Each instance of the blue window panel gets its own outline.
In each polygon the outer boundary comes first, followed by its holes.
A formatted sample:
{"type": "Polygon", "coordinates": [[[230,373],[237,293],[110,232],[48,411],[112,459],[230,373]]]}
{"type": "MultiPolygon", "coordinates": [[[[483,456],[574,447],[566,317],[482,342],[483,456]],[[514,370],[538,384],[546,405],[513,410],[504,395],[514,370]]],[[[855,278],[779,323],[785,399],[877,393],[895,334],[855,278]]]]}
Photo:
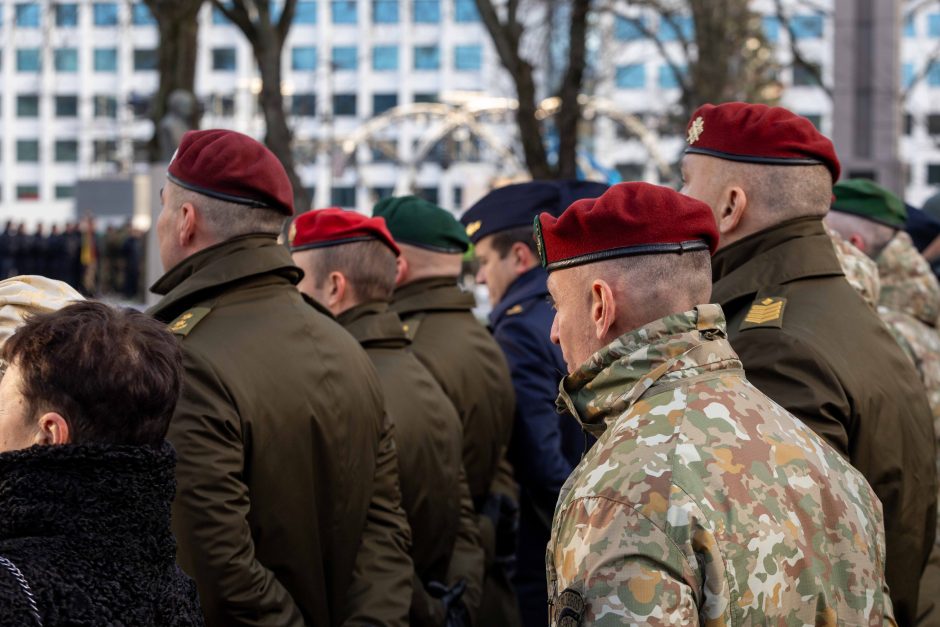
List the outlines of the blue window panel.
{"type": "Polygon", "coordinates": [[[414,0],[414,23],[439,23],[441,19],[440,4],[440,0],[414,0]]]}
{"type": "Polygon", "coordinates": [[[927,72],[926,79],[927,77],[927,82],[930,87],[940,87],[940,63],[932,62],[927,72]]]}
{"type": "Polygon", "coordinates": [[[916,37],[916,28],[913,14],[904,21],[903,32],[903,36],[907,38],[912,38],[916,37]]]}
{"type": "Polygon", "coordinates": [[[95,72],[117,72],[117,61],[118,57],[116,48],[96,48],[93,52],[93,68],[95,72]]]}
{"type": "Polygon", "coordinates": [[[913,82],[914,78],[914,67],[913,63],[902,63],[901,82],[902,88],[906,89],[910,87],[913,82]]]}
{"type": "MultiPolygon", "coordinates": [[[[680,81],[672,67],[668,65],[662,65],[659,69],[659,86],[663,89],[675,89],[680,87],[680,81]]],[[[678,69],[683,75],[687,69],[683,66],[678,69]]]]}
{"type": "Polygon", "coordinates": [[[237,56],[235,47],[224,47],[222,48],[214,48],[212,51],[212,69],[215,71],[235,71],[237,64],[237,56]]]}
{"type": "Polygon", "coordinates": [[[315,70],[317,65],[317,51],[316,47],[308,46],[303,47],[294,47],[291,51],[291,68],[296,71],[315,70]]]}
{"type": "Polygon", "coordinates": [[[666,42],[679,40],[679,32],[685,40],[692,40],[694,36],[694,24],[691,16],[676,16],[669,20],[661,18],[660,22],[659,37],[660,40],[666,42]]]}
{"type": "Polygon", "coordinates": [[[116,26],[118,23],[118,5],[114,2],[93,2],[93,22],[95,26],[105,27],[116,26]]]}
{"type": "Polygon", "coordinates": [[[29,3],[15,4],[15,15],[14,20],[15,26],[25,28],[38,28],[40,25],[41,8],[38,2],[33,2],[29,3]]]}
{"type": "Polygon", "coordinates": [[[154,48],[138,48],[133,51],[134,71],[156,71],[158,62],[157,50],[154,48]]]}
{"type": "Polygon", "coordinates": [[[394,71],[398,70],[398,47],[393,45],[386,45],[384,46],[377,46],[373,48],[373,69],[377,71],[394,71]]]}
{"type": "Polygon", "coordinates": [[[777,17],[771,16],[762,17],[762,27],[766,40],[771,43],[776,43],[779,41],[780,25],[780,21],[777,17]]]}
{"type": "Polygon", "coordinates": [[[455,0],[455,21],[462,23],[479,22],[480,18],[475,0],[455,0]]]}
{"type": "Polygon", "coordinates": [[[217,8],[213,5],[212,12],[212,23],[215,25],[231,25],[231,23],[225,15],[217,8]]]}
{"type": "Polygon", "coordinates": [[[397,94],[373,94],[373,115],[378,115],[397,106],[398,104],[398,98],[397,94]]]}
{"type": "Polygon", "coordinates": [[[17,72],[39,72],[41,68],[41,61],[40,50],[37,48],[25,48],[16,50],[16,68],[17,72]]]}
{"type": "Polygon", "coordinates": [[[357,4],[356,0],[331,0],[332,16],[332,23],[337,24],[357,24],[357,4]]]}
{"type": "Polygon", "coordinates": [[[927,15],[927,33],[930,38],[940,38],[940,14],[934,14],[927,15]]]}
{"type": "Polygon", "coordinates": [[[341,70],[355,71],[357,69],[358,51],[355,46],[334,46],[332,50],[332,61],[334,69],[341,70]]]}
{"type": "Polygon", "coordinates": [[[66,28],[76,27],[78,25],[79,5],[74,3],[67,4],[55,4],[55,21],[57,27],[66,28]]]}
{"type": "Polygon", "coordinates": [[[615,81],[617,87],[624,89],[641,89],[645,87],[646,83],[646,77],[645,66],[642,64],[632,64],[617,67],[615,81]]]}
{"type": "Polygon", "coordinates": [[[796,15],[791,18],[791,28],[794,36],[797,40],[808,39],[818,39],[823,37],[823,16],[816,14],[814,15],[796,15]]]}
{"type": "Polygon", "coordinates": [[[144,26],[155,25],[156,21],[149,8],[141,2],[132,5],[132,24],[136,26],[144,26]]]}
{"type": "Polygon", "coordinates": [[[399,9],[398,0],[373,0],[373,23],[399,23],[399,9]]]}
{"type": "Polygon", "coordinates": [[[272,1],[269,6],[269,20],[273,23],[277,23],[280,19],[280,17],[283,11],[283,3],[279,1],[272,1]]]}
{"type": "Polygon", "coordinates": [[[438,46],[416,46],[414,49],[414,70],[438,70],[440,67],[440,50],[438,46]]]}
{"type": "Polygon", "coordinates": [[[643,39],[645,36],[640,25],[646,28],[646,16],[640,16],[635,20],[627,19],[626,17],[618,15],[615,21],[615,38],[620,41],[633,41],[643,39]],[[638,20],[640,24],[636,24],[638,20]]]}
{"type": "Polygon", "coordinates": [[[78,52],[76,48],[62,48],[53,50],[54,66],[56,72],[70,73],[74,73],[78,71],[78,52]]]}
{"type": "Polygon", "coordinates": [[[316,24],[317,18],[317,3],[314,1],[299,1],[296,5],[293,23],[296,24],[316,24]]]}
{"type": "Polygon", "coordinates": [[[480,70],[482,66],[482,47],[478,45],[455,46],[455,69],[462,71],[471,71],[480,70]]]}

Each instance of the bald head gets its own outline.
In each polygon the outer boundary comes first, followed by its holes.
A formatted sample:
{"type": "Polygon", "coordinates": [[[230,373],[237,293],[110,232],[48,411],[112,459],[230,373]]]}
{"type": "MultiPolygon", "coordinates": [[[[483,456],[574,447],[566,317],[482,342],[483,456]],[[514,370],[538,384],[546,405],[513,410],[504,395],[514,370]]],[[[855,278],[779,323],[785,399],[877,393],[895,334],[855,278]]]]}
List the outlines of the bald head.
{"type": "Polygon", "coordinates": [[[406,244],[398,243],[401,253],[399,260],[399,272],[396,283],[400,286],[422,279],[444,277],[459,277],[462,269],[463,253],[444,253],[406,244]]]}
{"type": "Polygon", "coordinates": [[[687,311],[698,305],[709,301],[711,294],[711,264],[708,251],[623,257],[551,272],[548,287],[555,304],[556,314],[552,330],[552,340],[560,345],[570,372],[576,370],[595,352],[622,335],[668,315],[687,311]]]}
{"type": "Polygon", "coordinates": [[[771,165],[737,162],[699,154],[686,154],[682,161],[683,193],[706,203],[712,208],[720,234],[719,247],[723,247],[746,236],[795,218],[810,216],[822,217],[828,212],[832,193],[832,175],[824,165],[771,165]]]}
{"type": "Polygon", "coordinates": [[[859,216],[839,211],[831,211],[825,218],[827,225],[835,231],[844,239],[866,254],[869,258],[876,259],[891,240],[896,233],[895,229],[889,226],[875,222],[859,216]]]}

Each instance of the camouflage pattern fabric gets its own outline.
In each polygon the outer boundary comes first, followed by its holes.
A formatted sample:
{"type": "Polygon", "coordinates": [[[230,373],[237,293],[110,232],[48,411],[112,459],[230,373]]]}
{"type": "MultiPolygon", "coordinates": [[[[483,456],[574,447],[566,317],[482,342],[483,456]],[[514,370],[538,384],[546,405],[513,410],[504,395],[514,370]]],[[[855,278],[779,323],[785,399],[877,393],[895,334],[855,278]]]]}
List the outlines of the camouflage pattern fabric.
{"type": "Polygon", "coordinates": [[[849,283],[874,310],[878,307],[881,290],[880,278],[877,264],[863,252],[846,240],[837,232],[826,226],[827,233],[831,239],[839,262],[849,283]]]}
{"type": "Polygon", "coordinates": [[[881,505],[863,477],[819,437],[748,382],[726,337],[724,316],[719,305],[701,305],[691,311],[669,316],[620,337],[562,381],[558,402],[600,439],[572,474],[561,492],[546,557],[553,626],[562,614],[580,613],[581,625],[757,624],[878,625],[894,623],[883,575],[885,549],[881,505]],[[583,606],[572,610],[571,591],[583,606]]]}
{"type": "Polygon", "coordinates": [[[928,262],[917,250],[907,233],[900,230],[876,258],[881,282],[881,292],[879,304],[891,310],[908,314],[932,327],[936,327],[940,308],[940,285],[928,262]]]}

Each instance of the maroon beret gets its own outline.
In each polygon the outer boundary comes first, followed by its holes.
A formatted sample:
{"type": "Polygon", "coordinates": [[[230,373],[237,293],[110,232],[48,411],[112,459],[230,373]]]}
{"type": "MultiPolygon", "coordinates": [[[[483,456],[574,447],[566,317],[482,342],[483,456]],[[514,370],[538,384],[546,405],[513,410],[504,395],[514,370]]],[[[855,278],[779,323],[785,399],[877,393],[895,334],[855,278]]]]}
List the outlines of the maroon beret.
{"type": "Polygon", "coordinates": [[[700,107],[693,113],[687,127],[687,144],[686,153],[701,154],[733,161],[773,165],[824,165],[829,169],[834,183],[840,176],[840,165],[832,142],[818,131],[809,120],[784,108],[738,102],[716,105],[707,104],[700,107]]]}
{"type": "Polygon", "coordinates": [[[709,205],[668,188],[639,182],[615,184],[598,198],[577,200],[557,218],[544,211],[535,220],[535,236],[542,264],[549,272],[618,257],[706,250],[714,253],[719,237],[714,216],[709,205]]]}
{"type": "Polygon", "coordinates": [[[177,185],[197,193],[214,198],[255,208],[270,208],[289,216],[294,214],[293,191],[287,173],[277,157],[261,143],[243,134],[223,129],[188,131],[184,136],[168,167],[167,178],[177,185]]]}
{"type": "Polygon", "coordinates": [[[389,231],[383,218],[379,217],[368,217],[353,211],[336,208],[328,208],[305,212],[296,218],[290,228],[288,241],[291,252],[295,251],[332,246],[364,241],[377,240],[389,247],[396,256],[400,255],[400,250],[389,231]]]}

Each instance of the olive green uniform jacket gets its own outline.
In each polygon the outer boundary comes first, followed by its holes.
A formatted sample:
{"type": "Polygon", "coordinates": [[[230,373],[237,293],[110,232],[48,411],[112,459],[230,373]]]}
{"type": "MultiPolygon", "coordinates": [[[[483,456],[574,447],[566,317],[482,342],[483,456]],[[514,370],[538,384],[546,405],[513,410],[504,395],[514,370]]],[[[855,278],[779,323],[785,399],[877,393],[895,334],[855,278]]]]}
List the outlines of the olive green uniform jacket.
{"type": "Polygon", "coordinates": [[[932,418],[920,377],[878,317],[846,281],[831,242],[819,218],[799,218],[749,236],[720,250],[713,258],[713,298],[726,312],[731,343],[743,362],[749,381],[824,437],[862,472],[883,504],[887,548],[886,575],[899,625],[913,624],[918,600],[918,584],[934,540],[937,486],[932,418]]]}
{"type": "MultiPolygon", "coordinates": [[[[518,495],[505,454],[511,434],[514,415],[515,397],[508,366],[503,353],[489,331],[473,316],[474,296],[459,288],[456,277],[440,277],[415,281],[396,289],[391,307],[402,319],[406,333],[412,340],[411,350],[439,383],[457,410],[463,426],[463,461],[472,498],[478,514],[483,512],[492,493],[504,494],[518,502],[518,495]]],[[[496,552],[497,533],[486,516],[480,515],[479,520],[483,545],[487,555],[487,573],[482,607],[478,624],[510,627],[520,622],[514,593],[504,573],[493,569],[493,559],[496,552]]]]}
{"type": "Polygon", "coordinates": [[[473,614],[480,604],[484,566],[484,556],[472,500],[462,464],[462,426],[456,410],[435,379],[407,348],[410,343],[398,315],[388,310],[387,303],[372,302],[360,305],[340,314],[337,319],[363,347],[374,365],[381,381],[388,415],[394,425],[394,440],[397,448],[402,501],[412,532],[411,554],[417,579],[412,604],[411,625],[443,625],[443,605],[429,596],[426,587],[432,581],[451,587],[461,580],[467,585],[461,600],[473,614]]]}
{"type": "Polygon", "coordinates": [[[408,552],[411,537],[399,503],[396,450],[385,432],[383,399],[379,382],[365,352],[339,325],[309,305],[294,286],[302,275],[274,237],[257,235],[235,238],[195,254],[173,268],[151,288],[165,297],[149,312],[182,338],[185,373],[183,391],[167,436],[178,452],[177,494],[172,513],[180,566],[196,580],[208,625],[272,625],[407,624],[413,573],[408,552]]]}

